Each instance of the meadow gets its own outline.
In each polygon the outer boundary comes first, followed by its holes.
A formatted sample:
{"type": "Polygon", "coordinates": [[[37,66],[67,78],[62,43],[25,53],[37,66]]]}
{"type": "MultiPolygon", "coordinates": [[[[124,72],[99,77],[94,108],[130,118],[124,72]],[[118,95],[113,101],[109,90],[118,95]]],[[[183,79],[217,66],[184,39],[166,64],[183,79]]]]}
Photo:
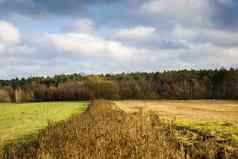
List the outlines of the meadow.
{"type": "Polygon", "coordinates": [[[31,140],[38,134],[39,130],[46,128],[49,122],[55,122],[68,119],[70,117],[74,114],[81,112],[85,109],[87,102],[44,102],[42,103],[34,103],[20,104],[0,103],[0,146],[12,142],[24,142],[28,142],[25,140],[31,140]]]}

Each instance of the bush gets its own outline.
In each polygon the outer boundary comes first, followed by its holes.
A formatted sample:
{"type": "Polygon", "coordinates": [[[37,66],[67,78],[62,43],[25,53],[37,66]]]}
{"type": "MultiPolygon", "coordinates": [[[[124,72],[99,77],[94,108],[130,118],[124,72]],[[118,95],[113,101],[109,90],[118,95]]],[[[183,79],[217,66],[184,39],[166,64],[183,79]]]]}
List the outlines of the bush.
{"type": "Polygon", "coordinates": [[[9,93],[11,93],[5,89],[0,89],[0,102],[11,102],[11,98],[9,93]]]}
{"type": "Polygon", "coordinates": [[[118,84],[116,82],[107,80],[103,80],[99,79],[95,80],[89,79],[86,83],[89,90],[90,98],[93,99],[118,99],[119,97],[119,91],[118,84]]]}

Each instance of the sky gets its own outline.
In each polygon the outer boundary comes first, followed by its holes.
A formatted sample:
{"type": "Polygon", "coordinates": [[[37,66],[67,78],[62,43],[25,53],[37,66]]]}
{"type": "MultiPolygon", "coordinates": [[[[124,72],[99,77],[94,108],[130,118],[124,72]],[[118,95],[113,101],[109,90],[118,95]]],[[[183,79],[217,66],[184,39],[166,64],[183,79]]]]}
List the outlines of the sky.
{"type": "Polygon", "coordinates": [[[238,68],[238,0],[0,0],[0,79],[8,79],[18,77],[41,76],[70,73],[112,73],[144,71],[151,72],[167,70],[192,69],[211,69],[223,67],[227,68],[232,67],[238,68]]]}

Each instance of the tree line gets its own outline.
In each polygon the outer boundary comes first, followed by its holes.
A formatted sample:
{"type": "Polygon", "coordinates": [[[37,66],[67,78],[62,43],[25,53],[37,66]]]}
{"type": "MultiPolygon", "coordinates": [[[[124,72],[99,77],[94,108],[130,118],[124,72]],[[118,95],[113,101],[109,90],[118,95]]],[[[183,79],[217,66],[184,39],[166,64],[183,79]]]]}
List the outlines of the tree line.
{"type": "Polygon", "coordinates": [[[221,69],[209,70],[183,70],[175,71],[153,72],[149,73],[145,72],[125,73],[115,74],[85,75],[80,74],[62,75],[58,75],[51,77],[37,77],[23,78],[21,79],[17,78],[10,80],[0,80],[0,102],[27,102],[50,101],[71,101],[75,100],[104,99],[238,99],[238,69],[221,69]]]}

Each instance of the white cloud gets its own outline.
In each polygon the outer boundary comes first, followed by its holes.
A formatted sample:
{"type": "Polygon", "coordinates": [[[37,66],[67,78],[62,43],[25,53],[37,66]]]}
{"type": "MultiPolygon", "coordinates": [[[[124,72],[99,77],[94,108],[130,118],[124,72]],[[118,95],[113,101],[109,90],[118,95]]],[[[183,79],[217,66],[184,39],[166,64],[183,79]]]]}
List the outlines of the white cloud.
{"type": "Polygon", "coordinates": [[[86,72],[95,73],[104,72],[143,71],[155,71],[167,69],[194,68],[211,68],[225,66],[229,66],[237,64],[238,54],[238,33],[229,31],[215,29],[209,23],[207,19],[207,0],[149,0],[143,3],[142,12],[147,14],[141,18],[141,21],[136,19],[142,14],[138,14],[134,19],[130,19],[135,17],[127,17],[133,22],[126,21],[118,24],[118,18],[107,23],[99,18],[100,23],[95,23],[93,19],[83,18],[77,19],[68,26],[64,27],[65,23],[75,19],[69,18],[60,23],[58,17],[56,21],[49,24],[42,24],[49,22],[46,19],[39,27],[38,23],[24,28],[28,23],[21,24],[22,20],[15,21],[14,24],[18,24],[22,31],[22,35],[14,25],[6,22],[0,21],[0,66],[2,69],[0,73],[0,77],[11,77],[35,74],[40,75],[45,75],[63,73],[86,72]],[[56,24],[59,24],[56,30],[61,30],[61,32],[52,33],[56,24]],[[30,35],[29,28],[33,28],[30,35]],[[133,27],[127,27],[128,25],[133,27]]]}
{"type": "Polygon", "coordinates": [[[208,42],[221,47],[236,47],[238,43],[238,33],[236,32],[222,30],[218,30],[213,28],[206,28],[194,27],[192,28],[187,26],[177,25],[171,34],[172,37],[170,38],[174,38],[179,40],[190,41],[190,44],[193,40],[198,39],[203,39],[203,42],[206,43],[208,42]]]}
{"type": "Polygon", "coordinates": [[[86,34],[68,33],[64,34],[62,34],[52,35],[51,38],[52,41],[55,46],[60,49],[67,52],[71,52],[75,53],[93,55],[97,53],[99,51],[101,52],[103,49],[104,48],[102,40],[88,35],[86,34]]]}
{"type": "Polygon", "coordinates": [[[229,67],[237,65],[237,63],[238,53],[237,55],[238,48],[225,48],[211,44],[212,43],[208,43],[206,44],[191,44],[189,50],[180,50],[178,53],[177,61],[178,60],[180,60],[192,66],[192,68],[212,68],[225,67],[229,67]]]}
{"type": "Polygon", "coordinates": [[[119,42],[115,41],[106,40],[100,37],[94,36],[89,34],[75,33],[64,33],[66,34],[62,34],[50,35],[51,42],[53,43],[57,50],[61,51],[66,52],[72,53],[76,55],[95,56],[103,56],[122,57],[128,57],[132,55],[132,54],[136,52],[136,49],[125,46],[119,42]]]}
{"type": "Polygon", "coordinates": [[[173,23],[174,24],[185,24],[195,26],[206,26],[211,25],[210,22],[209,17],[210,13],[211,15],[210,0],[149,0],[143,4],[140,9],[140,13],[144,14],[142,15],[147,15],[156,19],[160,22],[159,19],[163,19],[163,23],[165,22],[169,24],[173,23]]]}
{"type": "Polygon", "coordinates": [[[173,31],[172,33],[177,39],[182,40],[190,40],[194,38],[195,36],[196,38],[197,32],[191,29],[183,27],[184,26],[177,25],[173,31]]]}
{"type": "Polygon", "coordinates": [[[2,54],[4,52],[5,48],[6,47],[2,44],[0,44],[0,54],[2,54]]]}
{"type": "Polygon", "coordinates": [[[142,11],[155,15],[164,15],[162,14],[177,16],[183,16],[187,14],[190,14],[186,16],[191,16],[191,14],[196,15],[202,14],[202,13],[208,6],[208,0],[198,0],[200,1],[194,0],[148,0],[148,2],[141,6],[142,11]]]}
{"type": "Polygon", "coordinates": [[[137,27],[132,28],[118,29],[114,31],[115,37],[121,38],[122,39],[139,40],[144,40],[148,38],[151,38],[155,32],[156,30],[156,29],[152,27],[139,26],[137,27]]]}
{"type": "Polygon", "coordinates": [[[221,47],[229,47],[234,48],[232,47],[237,47],[238,41],[238,33],[236,32],[223,31],[217,30],[212,30],[206,29],[208,30],[200,31],[201,35],[203,35],[205,38],[206,39],[212,43],[221,47]]]}
{"type": "Polygon", "coordinates": [[[12,24],[4,21],[0,21],[0,42],[6,44],[16,44],[20,42],[21,37],[19,32],[17,28],[12,24]]]}

